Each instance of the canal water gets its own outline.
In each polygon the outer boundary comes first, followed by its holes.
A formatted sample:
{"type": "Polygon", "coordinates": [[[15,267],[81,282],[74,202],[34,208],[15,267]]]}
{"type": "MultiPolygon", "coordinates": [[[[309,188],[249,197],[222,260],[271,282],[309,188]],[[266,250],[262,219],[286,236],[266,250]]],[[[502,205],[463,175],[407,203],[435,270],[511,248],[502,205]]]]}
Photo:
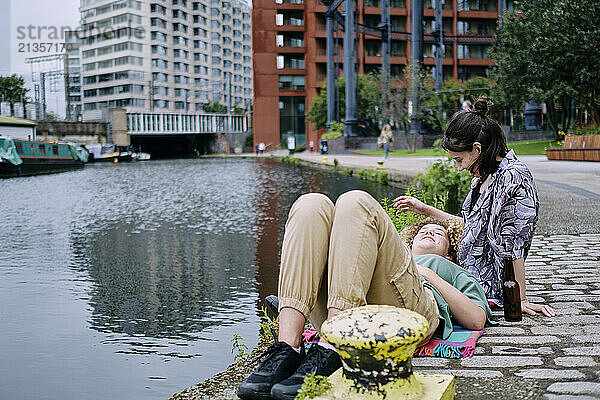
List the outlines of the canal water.
{"type": "Polygon", "coordinates": [[[399,195],[401,190],[333,173],[261,159],[186,159],[152,161],[144,163],[93,164],[80,171],[0,181],[0,399],[164,399],[225,369],[232,360],[231,338],[238,333],[250,349],[257,343],[260,308],[266,295],[276,293],[279,251],[286,215],[294,200],[301,194],[315,190],[327,194],[333,199],[349,189],[364,189],[379,199],[399,195]]]}

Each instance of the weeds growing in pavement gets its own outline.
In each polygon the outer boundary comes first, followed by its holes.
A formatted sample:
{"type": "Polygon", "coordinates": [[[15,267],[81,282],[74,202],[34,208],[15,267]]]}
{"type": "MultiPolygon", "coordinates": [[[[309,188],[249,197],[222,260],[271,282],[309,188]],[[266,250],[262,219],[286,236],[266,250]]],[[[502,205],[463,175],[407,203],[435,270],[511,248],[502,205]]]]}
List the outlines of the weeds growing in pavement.
{"type": "Polygon", "coordinates": [[[327,377],[316,375],[313,371],[313,373],[308,374],[304,377],[304,381],[302,386],[299,390],[297,395],[296,400],[301,400],[314,398],[324,393],[332,388],[332,384],[328,381],[327,377]]]}
{"type": "Polygon", "coordinates": [[[232,345],[232,354],[234,354],[234,361],[237,362],[248,357],[249,353],[247,352],[248,348],[242,341],[244,339],[239,335],[234,333],[232,340],[231,339],[232,345]]]}
{"type": "Polygon", "coordinates": [[[279,316],[272,318],[268,315],[267,308],[263,306],[260,326],[260,340],[269,343],[274,343],[278,334],[279,320],[279,316]]]}

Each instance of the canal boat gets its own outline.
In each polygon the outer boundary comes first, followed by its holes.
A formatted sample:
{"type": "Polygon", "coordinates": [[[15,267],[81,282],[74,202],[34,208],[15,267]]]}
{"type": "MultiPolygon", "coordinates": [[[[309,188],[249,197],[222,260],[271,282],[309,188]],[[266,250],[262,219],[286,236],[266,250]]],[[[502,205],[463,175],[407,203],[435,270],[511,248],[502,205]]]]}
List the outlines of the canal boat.
{"type": "Polygon", "coordinates": [[[109,143],[110,144],[93,144],[85,146],[89,153],[89,162],[114,162],[118,161],[121,162],[136,161],[136,153],[132,152],[131,146],[126,146],[122,152],[117,145],[109,143]]]}
{"type": "Polygon", "coordinates": [[[141,152],[137,152],[133,154],[133,160],[136,161],[146,161],[150,160],[151,156],[149,153],[141,152]]]}
{"type": "Polygon", "coordinates": [[[88,154],[87,150],[75,144],[32,140],[14,139],[10,137],[0,136],[0,178],[45,174],[61,172],[84,167],[84,163],[87,162],[88,154]]]}

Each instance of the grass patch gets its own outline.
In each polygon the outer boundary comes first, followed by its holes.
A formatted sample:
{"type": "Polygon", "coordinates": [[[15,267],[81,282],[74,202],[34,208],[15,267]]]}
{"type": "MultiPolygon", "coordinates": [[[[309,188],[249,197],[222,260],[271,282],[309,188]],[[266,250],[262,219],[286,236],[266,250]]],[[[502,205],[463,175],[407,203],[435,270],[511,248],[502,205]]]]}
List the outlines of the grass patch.
{"type": "MultiPolygon", "coordinates": [[[[444,151],[436,148],[427,148],[423,149],[418,149],[414,152],[410,152],[407,150],[393,150],[389,152],[389,157],[433,157],[443,155],[444,151]]],[[[354,152],[357,154],[370,155],[377,155],[383,157],[385,153],[384,154],[384,150],[362,150],[354,152]]]]}
{"type": "Polygon", "coordinates": [[[535,140],[533,141],[525,141],[511,142],[507,143],[509,149],[513,149],[517,156],[530,155],[546,155],[545,148],[556,148],[563,147],[554,140],[535,140]]]}
{"type": "MultiPolygon", "coordinates": [[[[507,144],[509,149],[513,149],[517,156],[528,155],[545,155],[545,148],[557,148],[562,147],[554,140],[533,140],[531,141],[526,141],[508,142],[507,144]]],[[[389,152],[389,157],[429,157],[446,156],[446,152],[437,148],[427,148],[423,149],[418,149],[414,152],[410,152],[407,150],[394,150],[389,152]]],[[[361,150],[356,152],[358,154],[369,155],[384,156],[384,150],[361,150]]]]}

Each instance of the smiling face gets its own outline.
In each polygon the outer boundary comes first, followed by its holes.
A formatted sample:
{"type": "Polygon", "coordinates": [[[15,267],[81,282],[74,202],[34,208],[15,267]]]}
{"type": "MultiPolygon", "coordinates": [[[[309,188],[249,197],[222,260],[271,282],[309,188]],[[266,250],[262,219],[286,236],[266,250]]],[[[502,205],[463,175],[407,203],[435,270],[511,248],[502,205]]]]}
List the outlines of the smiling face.
{"type": "Polygon", "coordinates": [[[434,254],[450,259],[448,253],[450,244],[447,232],[443,226],[436,224],[426,224],[417,233],[413,240],[412,249],[413,255],[434,254]]]}
{"type": "Polygon", "coordinates": [[[479,172],[477,167],[474,171],[470,170],[471,166],[475,163],[481,152],[481,145],[477,142],[475,142],[471,151],[467,151],[455,152],[448,150],[449,155],[456,163],[457,167],[459,171],[466,170],[473,174],[474,176],[479,177],[479,172]]]}

